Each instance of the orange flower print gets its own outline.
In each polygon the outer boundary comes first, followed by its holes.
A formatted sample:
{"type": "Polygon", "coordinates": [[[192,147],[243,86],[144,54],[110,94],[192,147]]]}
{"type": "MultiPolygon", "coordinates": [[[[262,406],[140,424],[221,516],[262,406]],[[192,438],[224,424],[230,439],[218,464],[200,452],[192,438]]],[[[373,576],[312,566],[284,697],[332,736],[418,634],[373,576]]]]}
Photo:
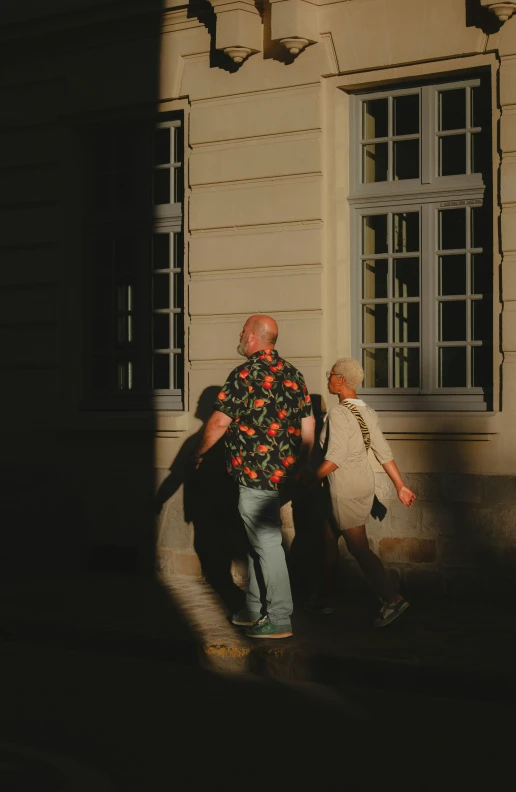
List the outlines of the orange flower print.
{"type": "Polygon", "coordinates": [[[270,437],[273,437],[277,435],[277,430],[271,428],[267,431],[267,435],[270,437]]]}
{"type": "Polygon", "coordinates": [[[248,428],[247,433],[248,436],[252,436],[256,434],[256,430],[253,428],[248,428]]]}
{"type": "Polygon", "coordinates": [[[235,457],[232,459],[232,463],[233,467],[237,467],[241,465],[243,460],[242,457],[241,457],[237,456],[239,457],[235,457]]]}
{"type": "Polygon", "coordinates": [[[311,402],[311,398],[310,395],[307,394],[304,399],[305,403],[307,403],[307,404],[311,402]]]}
{"type": "Polygon", "coordinates": [[[274,377],[271,375],[267,375],[264,377],[264,381],[266,382],[270,382],[274,381],[274,377]]]}
{"type": "Polygon", "coordinates": [[[269,450],[268,446],[262,444],[258,446],[257,451],[261,453],[265,453],[269,450]]]}
{"type": "Polygon", "coordinates": [[[224,391],[220,391],[218,395],[217,399],[223,401],[227,398],[227,394],[224,391]]]}
{"type": "Polygon", "coordinates": [[[240,431],[245,432],[247,433],[248,429],[248,427],[247,426],[242,424],[239,428],[240,428],[240,431]]]}
{"type": "Polygon", "coordinates": [[[250,470],[248,474],[251,479],[255,479],[258,477],[258,473],[256,471],[252,470],[250,470]]]}
{"type": "Polygon", "coordinates": [[[291,385],[291,389],[295,391],[298,390],[299,387],[297,383],[296,382],[292,382],[291,385]]]}
{"type": "Polygon", "coordinates": [[[281,478],[275,475],[271,475],[273,476],[270,476],[270,481],[274,483],[279,483],[281,480],[281,478]]]}
{"type": "Polygon", "coordinates": [[[249,375],[249,371],[244,369],[245,370],[240,371],[239,376],[244,379],[248,377],[249,375]]]}
{"type": "Polygon", "coordinates": [[[289,432],[287,433],[292,435],[296,433],[296,428],[293,426],[289,426],[287,431],[289,432]]]}
{"type": "Polygon", "coordinates": [[[265,403],[266,402],[262,399],[256,399],[254,402],[254,407],[259,408],[263,407],[263,406],[265,403]]]}
{"type": "Polygon", "coordinates": [[[301,435],[301,431],[300,429],[296,429],[294,434],[296,435],[294,436],[299,436],[301,435]]]}
{"type": "Polygon", "coordinates": [[[247,466],[246,465],[243,469],[244,473],[248,475],[251,471],[249,467],[247,466]]]}
{"type": "Polygon", "coordinates": [[[276,422],[272,422],[269,428],[272,429],[276,430],[280,429],[280,424],[276,422]]]}
{"type": "Polygon", "coordinates": [[[284,381],[284,386],[287,388],[291,388],[293,384],[291,380],[287,379],[285,380],[284,381]]]}

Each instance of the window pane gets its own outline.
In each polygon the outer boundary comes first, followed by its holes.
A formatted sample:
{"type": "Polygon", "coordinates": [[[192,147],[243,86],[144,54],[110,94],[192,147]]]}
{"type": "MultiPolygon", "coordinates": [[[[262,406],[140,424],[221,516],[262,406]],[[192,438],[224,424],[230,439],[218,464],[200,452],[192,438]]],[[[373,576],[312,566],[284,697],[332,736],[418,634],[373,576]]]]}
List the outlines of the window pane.
{"type": "Polygon", "coordinates": [[[112,295],[110,285],[102,284],[96,281],[93,285],[95,291],[94,300],[91,330],[92,346],[95,352],[105,352],[109,349],[112,331],[112,318],[113,314],[112,295]]]}
{"type": "Polygon", "coordinates": [[[472,127],[482,127],[487,119],[489,118],[490,110],[489,106],[487,105],[485,93],[481,91],[481,86],[471,88],[472,121],[472,127]]]}
{"type": "Polygon", "coordinates": [[[388,252],[387,215],[372,215],[363,217],[363,254],[383,254],[388,252]]]}
{"type": "Polygon", "coordinates": [[[171,203],[170,176],[170,170],[168,169],[154,170],[154,186],[153,201],[154,205],[162,205],[171,203]]]}
{"type": "Polygon", "coordinates": [[[170,235],[165,233],[153,234],[153,269],[168,269],[170,266],[170,235]]]}
{"type": "Polygon", "coordinates": [[[133,384],[133,369],[131,361],[119,361],[117,365],[117,389],[120,391],[125,391],[132,390],[133,384]]]}
{"type": "Polygon", "coordinates": [[[419,133],[419,94],[411,94],[409,95],[394,97],[394,136],[402,135],[415,134],[419,133]]]}
{"type": "Polygon", "coordinates": [[[375,299],[382,298],[387,298],[388,294],[387,288],[388,268],[388,264],[387,260],[371,260],[363,262],[363,298],[375,299]]]}
{"type": "Polygon", "coordinates": [[[363,101],[363,131],[362,135],[363,139],[368,139],[379,138],[388,136],[388,99],[379,99],[375,100],[363,101]]]}
{"type": "Polygon", "coordinates": [[[170,358],[168,354],[153,355],[153,389],[168,389],[170,386],[170,358]]]}
{"type": "Polygon", "coordinates": [[[400,141],[394,143],[394,179],[398,180],[415,179],[419,178],[419,165],[420,161],[419,150],[419,139],[400,141]]]}
{"type": "Polygon", "coordinates": [[[384,348],[380,349],[365,349],[363,355],[363,366],[365,374],[364,383],[364,387],[369,388],[387,388],[389,383],[388,380],[388,349],[384,348]]]}
{"type": "Polygon", "coordinates": [[[489,387],[492,381],[492,364],[490,350],[488,346],[472,347],[472,383],[473,387],[489,387]]]}
{"type": "Polygon", "coordinates": [[[490,320],[490,312],[488,304],[486,300],[474,300],[471,305],[472,309],[472,339],[475,341],[486,341],[491,337],[490,320]]]}
{"type": "Polygon", "coordinates": [[[157,129],[154,133],[154,164],[159,165],[170,164],[170,128],[164,128],[162,129],[157,129]]]}
{"type": "Polygon", "coordinates": [[[440,303],[440,335],[439,340],[444,342],[449,341],[465,341],[467,337],[466,330],[466,300],[461,301],[449,301],[440,303]]]}
{"type": "Polygon", "coordinates": [[[388,143],[378,143],[363,146],[363,183],[373,183],[386,181],[388,177],[388,143]]]}
{"type": "Polygon", "coordinates": [[[129,316],[119,316],[117,319],[117,345],[122,347],[131,343],[133,339],[133,323],[132,316],[128,315],[129,316]]]}
{"type": "Polygon", "coordinates": [[[473,207],[471,211],[471,225],[472,237],[471,246],[474,248],[483,248],[484,244],[484,224],[486,220],[483,207],[473,207]]]}
{"type": "Polygon", "coordinates": [[[444,256],[440,258],[440,281],[439,292],[441,296],[465,295],[467,287],[466,280],[466,255],[459,255],[457,256],[444,256]]]}
{"type": "Polygon", "coordinates": [[[394,338],[395,342],[419,342],[419,303],[394,303],[394,338]]]}
{"type": "Polygon", "coordinates": [[[366,343],[386,343],[388,340],[388,330],[387,326],[388,304],[374,304],[364,306],[363,313],[363,341],[366,343]]]}
{"type": "Polygon", "coordinates": [[[394,252],[398,253],[415,252],[419,251],[419,212],[411,212],[407,213],[393,214],[393,244],[394,252]]]}
{"type": "Polygon", "coordinates": [[[443,91],[439,92],[439,130],[442,131],[462,129],[466,129],[466,88],[443,91]]]}
{"type": "Polygon", "coordinates": [[[161,274],[159,275],[154,275],[153,280],[153,309],[168,309],[170,306],[170,276],[167,274],[161,274]]]}
{"type": "Polygon", "coordinates": [[[452,348],[440,348],[439,353],[439,387],[466,387],[467,383],[466,378],[466,347],[454,347],[452,348]]]}
{"type": "Polygon", "coordinates": [[[478,294],[487,295],[492,293],[492,275],[490,270],[485,265],[483,254],[472,254],[472,281],[471,290],[473,294],[478,294]]]}
{"type": "Polygon", "coordinates": [[[439,249],[444,250],[466,249],[466,209],[458,209],[456,210],[440,211],[440,220],[439,249]]]}
{"type": "Polygon", "coordinates": [[[462,174],[466,174],[466,135],[453,135],[439,138],[439,147],[440,151],[439,162],[439,176],[448,176],[462,174]]]}
{"type": "Polygon", "coordinates": [[[170,329],[169,314],[155,314],[153,317],[153,345],[154,349],[168,349],[170,345],[170,329]]]}
{"type": "Polygon", "coordinates": [[[411,387],[409,388],[419,387],[420,382],[419,361],[419,348],[399,348],[394,350],[394,387],[404,388],[411,387]]]}
{"type": "Polygon", "coordinates": [[[393,291],[395,297],[419,297],[419,258],[409,258],[399,259],[394,261],[394,287],[393,291]]]}
{"type": "Polygon", "coordinates": [[[183,277],[182,272],[178,273],[174,273],[173,278],[173,308],[181,308],[184,302],[184,292],[183,277]]]}
{"type": "Polygon", "coordinates": [[[471,135],[471,173],[481,173],[483,169],[483,154],[482,137],[479,132],[471,135]]]}

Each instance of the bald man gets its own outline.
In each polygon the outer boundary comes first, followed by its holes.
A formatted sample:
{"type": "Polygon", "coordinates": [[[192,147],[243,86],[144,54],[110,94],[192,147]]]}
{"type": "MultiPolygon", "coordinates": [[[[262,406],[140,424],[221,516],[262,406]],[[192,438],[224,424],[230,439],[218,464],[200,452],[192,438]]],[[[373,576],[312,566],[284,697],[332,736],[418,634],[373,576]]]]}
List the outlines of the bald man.
{"type": "Polygon", "coordinates": [[[258,314],[249,317],[242,330],[237,352],[248,359],[232,371],[218,396],[213,414],[206,425],[196,454],[196,467],[201,464],[203,455],[225,434],[227,472],[237,481],[239,488],[239,508],[249,542],[248,565],[249,582],[245,608],[232,618],[233,624],[246,626],[246,635],[252,638],[286,638],[292,635],[291,619],[292,603],[290,583],[282,543],[280,513],[280,490],[288,480],[293,480],[307,463],[314,441],[314,422],[310,398],[302,374],[293,366],[279,356],[275,348],[278,332],[277,324],[272,317],[258,314]]]}

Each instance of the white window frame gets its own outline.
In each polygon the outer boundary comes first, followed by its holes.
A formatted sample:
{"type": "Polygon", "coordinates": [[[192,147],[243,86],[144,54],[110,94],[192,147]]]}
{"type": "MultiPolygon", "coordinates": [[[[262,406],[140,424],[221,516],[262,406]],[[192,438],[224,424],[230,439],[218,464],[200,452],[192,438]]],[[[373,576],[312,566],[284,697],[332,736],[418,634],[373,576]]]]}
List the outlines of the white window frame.
{"type": "MultiPolygon", "coordinates": [[[[182,345],[178,345],[174,332],[174,315],[179,312],[185,317],[184,284],[182,289],[180,309],[174,306],[174,274],[185,273],[184,216],[183,206],[184,184],[177,176],[179,169],[184,176],[184,144],[183,151],[178,151],[169,165],[159,166],[149,165],[154,171],[168,168],[170,172],[170,203],[150,205],[148,210],[113,210],[96,212],[93,221],[93,232],[91,238],[106,236],[116,237],[135,232],[148,242],[149,248],[142,259],[147,261],[148,271],[138,273],[140,282],[146,282],[149,308],[148,355],[148,377],[152,378],[152,366],[155,353],[169,355],[171,387],[167,389],[151,388],[145,392],[128,390],[95,391],[92,380],[93,351],[89,343],[86,356],[87,361],[86,396],[85,407],[91,409],[109,409],[124,410],[147,409],[180,411],[184,409],[186,373],[185,337],[183,332],[182,345]],[[153,276],[165,273],[165,270],[153,270],[151,247],[153,236],[160,233],[171,234],[170,265],[166,270],[170,279],[169,309],[155,309],[152,303],[153,276]],[[160,313],[168,313],[170,317],[170,345],[168,349],[157,349],[152,340],[153,317],[160,313]]],[[[148,126],[155,129],[183,129],[183,118],[173,117],[148,126]]],[[[174,145],[175,136],[171,134],[171,145],[174,145]]],[[[150,189],[154,188],[153,178],[150,189]]]]}
{"type": "MultiPolygon", "coordinates": [[[[468,173],[458,176],[439,176],[437,171],[439,137],[437,107],[439,91],[467,87],[467,121],[471,116],[470,89],[481,85],[480,78],[473,78],[400,89],[368,91],[350,96],[350,145],[351,155],[349,204],[351,212],[351,288],[352,300],[351,323],[351,342],[354,356],[362,361],[362,348],[372,346],[362,342],[362,305],[371,301],[362,299],[362,217],[366,215],[413,211],[421,211],[420,242],[420,356],[421,388],[360,388],[372,407],[383,410],[442,410],[485,411],[487,407],[485,389],[477,387],[449,388],[438,387],[437,374],[438,341],[437,328],[438,297],[437,214],[441,208],[480,206],[491,197],[485,195],[486,186],[480,173],[468,173]],[[400,181],[388,181],[367,184],[362,182],[362,161],[361,114],[363,100],[389,98],[389,114],[395,97],[415,93],[420,95],[420,178],[400,181]]],[[[471,134],[478,130],[470,125],[465,127],[467,167],[469,171],[471,134]]],[[[392,151],[390,151],[388,175],[392,175],[392,151]]],[[[392,352],[389,352],[389,370],[392,371],[392,352]]],[[[393,135],[386,138],[391,149],[393,135]]],[[[491,251],[483,247],[489,261],[491,251]]],[[[389,326],[389,345],[393,329],[389,326]]]]}

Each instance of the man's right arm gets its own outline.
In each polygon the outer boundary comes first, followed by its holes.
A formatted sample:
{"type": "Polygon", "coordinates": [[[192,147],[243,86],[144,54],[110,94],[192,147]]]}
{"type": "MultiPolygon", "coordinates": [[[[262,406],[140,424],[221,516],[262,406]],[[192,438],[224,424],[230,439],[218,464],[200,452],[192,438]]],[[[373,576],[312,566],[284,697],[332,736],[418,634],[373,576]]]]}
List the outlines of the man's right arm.
{"type": "Polygon", "coordinates": [[[214,446],[217,441],[223,436],[232,419],[231,417],[217,410],[215,410],[205,425],[201,437],[199,445],[195,453],[196,467],[200,465],[203,455],[214,446]]]}

